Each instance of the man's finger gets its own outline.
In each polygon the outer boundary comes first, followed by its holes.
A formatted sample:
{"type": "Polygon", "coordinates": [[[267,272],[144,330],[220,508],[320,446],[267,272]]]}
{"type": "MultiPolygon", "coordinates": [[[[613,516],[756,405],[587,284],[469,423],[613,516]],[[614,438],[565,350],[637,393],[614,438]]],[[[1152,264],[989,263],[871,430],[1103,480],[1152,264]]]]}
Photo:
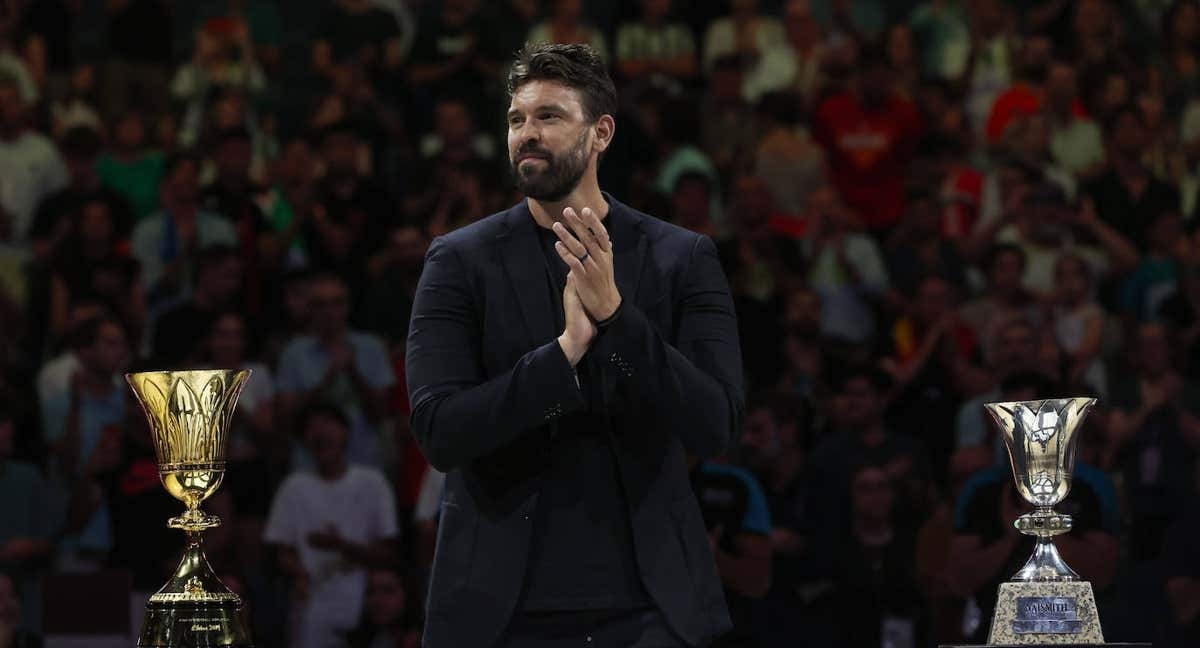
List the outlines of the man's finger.
{"type": "Polygon", "coordinates": [[[595,237],[601,249],[607,252],[612,252],[611,241],[606,228],[603,224],[598,215],[590,208],[584,208],[582,211],[583,222],[591,231],[595,237]]]}
{"type": "Polygon", "coordinates": [[[600,254],[602,249],[595,236],[589,229],[577,212],[572,208],[567,207],[564,211],[564,219],[573,231],[577,239],[585,245],[589,254],[600,254]]]}
{"type": "Polygon", "coordinates": [[[589,253],[588,248],[559,221],[552,225],[553,230],[568,251],[578,257],[582,257],[589,253]]]}
{"type": "Polygon", "coordinates": [[[580,262],[579,257],[574,254],[560,241],[555,243],[555,249],[566,264],[576,273],[581,274],[585,272],[584,265],[580,262]]]}

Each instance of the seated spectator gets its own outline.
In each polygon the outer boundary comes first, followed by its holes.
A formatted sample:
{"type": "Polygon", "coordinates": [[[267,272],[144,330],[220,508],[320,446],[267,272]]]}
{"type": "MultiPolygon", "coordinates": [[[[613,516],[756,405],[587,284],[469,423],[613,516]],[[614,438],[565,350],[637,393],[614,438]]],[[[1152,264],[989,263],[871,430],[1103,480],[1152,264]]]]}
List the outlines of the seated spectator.
{"type": "Polygon", "coordinates": [[[672,0],[641,0],[641,20],[624,23],[617,29],[615,42],[616,68],[627,80],[634,81],[646,80],[654,83],[660,77],[687,79],[694,77],[697,71],[697,60],[694,40],[691,32],[685,24],[672,20],[672,0]]]}
{"type": "Polygon", "coordinates": [[[1014,315],[995,326],[993,339],[984,350],[985,366],[994,379],[994,387],[966,401],[959,407],[955,420],[955,453],[951,458],[951,474],[969,472],[992,465],[1007,465],[1008,457],[1002,439],[984,408],[985,403],[1017,400],[1008,391],[1032,389],[1036,394],[1052,391],[1045,386],[1053,384],[1052,378],[1039,372],[1037,348],[1038,331],[1029,320],[1014,315]],[[970,470],[960,467],[969,463],[970,470]]]}
{"type": "Polygon", "coordinates": [[[955,242],[943,232],[942,226],[945,218],[940,199],[924,189],[915,189],[908,192],[906,216],[896,226],[886,240],[888,274],[896,290],[904,292],[912,292],[921,278],[930,275],[942,276],[958,288],[965,285],[966,268],[955,242]]]}
{"type": "Polygon", "coordinates": [[[1200,510],[1194,498],[1187,510],[1182,512],[1179,520],[1169,529],[1164,542],[1163,559],[1163,570],[1165,574],[1165,589],[1170,612],[1164,638],[1172,645],[1194,645],[1200,641],[1200,563],[1200,555],[1195,550],[1195,543],[1200,534],[1200,510]]]}
{"type": "Polygon", "coordinates": [[[763,96],[757,107],[758,124],[763,134],[758,140],[754,153],[755,174],[768,184],[780,209],[787,214],[799,216],[808,205],[811,194],[826,184],[824,152],[801,127],[799,121],[801,112],[797,97],[781,93],[771,93],[763,96]]]}
{"type": "Polygon", "coordinates": [[[349,648],[420,648],[421,634],[416,621],[419,617],[420,602],[404,571],[395,567],[371,569],[368,579],[363,619],[355,630],[350,635],[349,648]]]}
{"type": "MultiPolygon", "coordinates": [[[[335,402],[345,409],[351,428],[346,454],[350,462],[378,467],[381,461],[379,426],[388,415],[387,394],[395,379],[386,348],[378,337],[351,329],[348,322],[350,299],[345,283],[333,275],[323,275],[313,280],[311,286],[312,332],[293,338],[283,350],[278,364],[277,389],[282,420],[289,423],[309,405],[319,402],[335,402]]],[[[293,454],[293,468],[310,466],[314,460],[299,448],[293,454]]]]}
{"type": "Polygon", "coordinates": [[[1139,321],[1157,320],[1166,303],[1178,290],[1184,265],[1188,263],[1194,253],[1192,242],[1186,235],[1178,212],[1167,211],[1159,214],[1147,225],[1147,238],[1148,248],[1136,266],[1123,279],[1119,288],[1119,300],[1122,312],[1139,321]]]}
{"type": "Polygon", "coordinates": [[[1067,253],[1058,259],[1055,269],[1056,296],[1049,309],[1048,324],[1053,326],[1057,342],[1066,355],[1068,364],[1067,375],[1068,385],[1086,387],[1087,391],[1103,398],[1108,392],[1108,374],[1099,353],[1105,326],[1105,313],[1095,299],[1093,284],[1087,264],[1081,257],[1067,253]]]}
{"type": "Polygon", "coordinates": [[[856,217],[840,201],[832,188],[826,187],[811,193],[807,215],[809,220],[807,236],[803,243],[809,263],[807,278],[809,285],[822,297],[822,333],[829,337],[842,338],[853,343],[867,342],[876,332],[873,304],[883,297],[889,283],[881,251],[873,238],[856,230],[856,217]]]}
{"type": "Polygon", "coordinates": [[[200,204],[199,171],[199,158],[190,153],[179,153],[168,160],[161,193],[164,209],[140,222],[133,233],[132,253],[141,265],[143,283],[146,287],[148,307],[154,312],[184,301],[190,293],[195,280],[192,274],[196,256],[201,249],[214,245],[236,246],[237,232],[226,218],[203,209],[200,204]]]}
{"type": "Polygon", "coordinates": [[[795,66],[790,58],[784,28],[779,19],[760,12],[757,0],[733,0],[730,13],[709,23],[704,35],[703,66],[706,73],[712,73],[718,60],[728,57],[736,58],[745,74],[739,89],[742,97],[753,104],[764,92],[782,89],[794,76],[795,66]]]}
{"type": "Polygon", "coordinates": [[[154,150],[147,135],[147,118],[137,111],[132,110],[121,114],[113,124],[109,148],[96,162],[96,170],[104,185],[123,195],[134,211],[135,218],[140,221],[148,217],[158,209],[160,184],[164,173],[165,158],[161,152],[154,150]]]}
{"type": "Polygon", "coordinates": [[[1082,114],[1078,98],[1077,77],[1074,66],[1067,61],[1057,60],[1050,65],[1046,83],[1045,108],[1050,124],[1050,151],[1057,166],[1077,177],[1089,177],[1103,168],[1105,153],[1101,129],[1096,122],[1082,114]]]}
{"type": "Polygon", "coordinates": [[[43,199],[67,185],[68,175],[65,164],[50,139],[30,127],[29,105],[21,96],[18,84],[14,78],[0,74],[0,207],[9,215],[12,240],[28,242],[33,223],[35,208],[43,199]]]}
{"type": "Polygon", "coordinates": [[[552,0],[549,19],[535,26],[530,32],[527,38],[527,43],[583,43],[591,46],[603,60],[608,61],[610,57],[604,34],[599,30],[583,22],[583,0],[552,0]]]}
{"type": "Polygon", "coordinates": [[[392,491],[381,472],[369,467],[351,465],[346,455],[351,433],[351,422],[335,406],[319,405],[306,409],[296,423],[316,463],[315,472],[297,472],[286,479],[275,494],[262,538],[277,551],[279,568],[292,579],[294,621],[289,633],[289,645],[303,648],[327,646],[343,638],[357,624],[362,613],[369,568],[393,563],[397,555],[397,519],[392,491]]]}
{"type": "Polygon", "coordinates": [[[851,532],[850,504],[851,500],[850,486],[853,468],[863,462],[883,466],[898,490],[897,505],[905,516],[915,516],[928,509],[929,465],[918,440],[889,428],[884,417],[885,397],[891,381],[883,372],[870,367],[852,366],[833,373],[829,385],[830,393],[828,417],[830,430],[810,455],[803,472],[806,482],[806,508],[813,528],[829,536],[817,539],[822,547],[830,547],[835,538],[844,537],[851,532]]]}
{"type": "Polygon", "coordinates": [[[347,74],[347,68],[360,67],[372,84],[380,84],[387,74],[398,72],[404,55],[400,27],[394,14],[368,0],[339,0],[321,17],[312,50],[313,71],[336,84],[336,77],[347,74]]]}
{"type": "Polygon", "coordinates": [[[834,628],[835,645],[866,648],[870,646],[918,646],[927,644],[930,631],[927,604],[916,579],[916,526],[896,512],[897,488],[886,466],[866,464],[855,467],[851,474],[851,532],[842,542],[834,559],[836,564],[834,628]]]}
{"type": "Polygon", "coordinates": [[[162,313],[154,323],[151,352],[155,362],[165,368],[178,368],[194,362],[203,350],[197,343],[210,331],[215,318],[226,310],[240,308],[239,297],[242,287],[243,267],[235,249],[217,244],[202,250],[196,256],[195,286],[188,300],[162,313]]]}
{"type": "Polygon", "coordinates": [[[57,258],[62,245],[80,224],[84,202],[99,201],[105,205],[112,220],[115,242],[127,243],[134,224],[134,213],[122,194],[103,184],[96,167],[102,141],[96,131],[86,127],[75,127],[66,133],[60,145],[68,174],[68,185],[62,189],[46,196],[38,205],[31,225],[30,236],[36,256],[44,262],[57,258]]]}
{"type": "Polygon", "coordinates": [[[980,268],[984,273],[986,282],[982,291],[958,308],[961,321],[971,327],[976,337],[983,345],[986,353],[991,340],[995,339],[997,327],[1013,318],[1023,318],[1033,325],[1041,321],[1041,308],[1023,286],[1022,281],[1026,271],[1026,258],[1023,249],[1013,244],[999,243],[991,247],[980,268]]]}
{"type": "Polygon", "coordinates": [[[80,209],[50,268],[48,325],[45,332],[50,341],[58,341],[68,332],[71,324],[71,309],[77,302],[92,301],[102,303],[116,316],[134,337],[139,337],[145,325],[145,298],[137,261],[128,256],[127,244],[122,242],[108,202],[97,194],[81,202],[80,209]]]}
{"type": "Polygon", "coordinates": [[[261,314],[269,281],[267,274],[278,267],[272,255],[278,250],[274,229],[264,216],[257,199],[262,190],[250,175],[253,156],[253,138],[245,127],[235,127],[216,134],[211,153],[217,177],[202,189],[201,201],[205,209],[225,217],[236,229],[238,240],[238,252],[243,264],[243,294],[248,313],[254,316],[261,314]]]}
{"type": "Polygon", "coordinates": [[[211,105],[215,87],[240,89],[252,100],[261,96],[266,89],[267,79],[256,58],[248,24],[244,22],[229,23],[218,20],[205,22],[197,31],[192,58],[177,69],[170,86],[171,98],[185,105],[180,127],[180,145],[190,148],[198,146],[203,127],[207,120],[205,114],[211,105]]]}
{"type": "Polygon", "coordinates": [[[38,581],[39,575],[46,567],[53,550],[52,539],[57,526],[50,508],[49,495],[38,467],[14,459],[16,432],[11,412],[0,409],[0,582],[0,601],[0,645],[4,645],[5,630],[36,627],[33,616],[40,607],[38,581]],[[21,616],[21,608],[25,609],[25,617],[21,616]]]}
{"type": "Polygon", "coordinates": [[[1130,507],[1131,520],[1128,556],[1135,563],[1154,559],[1160,555],[1164,533],[1177,516],[1184,503],[1192,497],[1197,453],[1200,446],[1200,390],[1196,384],[1182,377],[1174,366],[1173,342],[1166,326],[1160,323],[1141,323],[1129,343],[1133,371],[1114,381],[1112,388],[1113,411],[1108,426],[1108,442],[1105,447],[1104,465],[1114,467],[1123,474],[1124,496],[1130,507]]]}
{"type": "Polygon", "coordinates": [[[893,73],[883,53],[874,47],[862,50],[851,90],[827,98],[817,108],[813,120],[814,138],[825,150],[834,184],[845,201],[872,231],[885,231],[903,215],[905,207],[904,182],[905,168],[912,159],[921,129],[920,118],[914,103],[895,94],[892,89],[893,73]]]}
{"type": "Polygon", "coordinates": [[[76,341],[75,355],[80,363],[65,389],[39,393],[45,441],[50,449],[51,471],[55,486],[70,495],[68,517],[59,547],[58,568],[70,571],[91,571],[102,567],[112,546],[111,520],[105,494],[106,476],[113,470],[120,455],[122,428],[125,421],[129,389],[119,377],[128,364],[129,347],[125,331],[115,319],[99,317],[84,323],[76,341]]]}
{"type": "Polygon", "coordinates": [[[1082,193],[1092,199],[1098,219],[1111,227],[1127,240],[1142,249],[1146,247],[1148,226],[1157,215],[1165,211],[1177,211],[1181,208],[1178,189],[1154,176],[1142,161],[1148,141],[1144,115],[1136,106],[1127,105],[1121,107],[1105,120],[1104,125],[1108,154],[1108,167],[1082,187],[1082,193]]]}
{"type": "Polygon", "coordinates": [[[697,233],[720,239],[716,224],[711,217],[711,202],[714,189],[708,176],[699,172],[692,171],[684,173],[678,177],[674,184],[674,189],[671,194],[671,209],[668,221],[697,233]]]}
{"type": "MultiPolygon", "coordinates": [[[[729,55],[714,61],[708,73],[708,80],[694,125],[687,121],[675,122],[679,116],[691,117],[681,107],[672,106],[662,118],[664,127],[676,131],[672,133],[663,132],[669,140],[699,145],[723,177],[728,177],[753,162],[753,156],[759,133],[756,126],[757,116],[754,111],[754,103],[744,96],[745,63],[735,56],[729,55]]],[[[681,97],[676,100],[691,104],[687,110],[694,111],[698,108],[694,101],[681,97]]]]}
{"type": "Polygon", "coordinates": [[[817,386],[823,375],[824,360],[827,353],[826,341],[821,332],[822,310],[823,306],[820,295],[808,286],[798,285],[787,289],[783,296],[784,366],[776,389],[780,397],[791,403],[810,403],[816,395],[817,386]]]}
{"type": "Polygon", "coordinates": [[[772,560],[770,515],[761,485],[751,473],[739,467],[700,460],[689,455],[689,466],[691,483],[702,514],[719,575],[724,586],[734,624],[734,631],[721,640],[733,645],[751,640],[765,630],[756,621],[758,609],[757,600],[765,596],[771,585],[772,560]]]}

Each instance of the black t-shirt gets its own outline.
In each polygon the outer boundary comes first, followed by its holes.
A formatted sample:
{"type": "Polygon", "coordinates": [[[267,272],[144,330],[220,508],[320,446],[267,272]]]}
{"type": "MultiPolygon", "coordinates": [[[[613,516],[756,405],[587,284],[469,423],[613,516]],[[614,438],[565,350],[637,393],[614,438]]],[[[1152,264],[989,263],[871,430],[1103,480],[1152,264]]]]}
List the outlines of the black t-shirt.
{"type": "Polygon", "coordinates": [[[314,268],[335,272],[347,280],[354,295],[359,296],[365,288],[366,259],[386,243],[387,235],[396,222],[394,206],[388,193],[377,185],[360,179],[355,189],[350,195],[344,197],[335,193],[328,181],[321,189],[321,201],[331,222],[349,228],[353,240],[349,253],[344,257],[340,257],[328,246],[311,218],[303,226],[302,233],[311,264],[314,268]]]}
{"type": "MultiPolygon", "coordinates": [[[[597,377],[599,368],[586,353],[577,366],[581,388],[587,401],[585,409],[560,418],[556,432],[550,437],[551,450],[535,521],[529,564],[520,608],[524,610],[590,610],[635,608],[651,603],[640,579],[624,492],[601,407],[597,377]]],[[[546,263],[547,279],[544,289],[550,290],[557,317],[556,330],[563,328],[561,298],[568,268],[554,249],[555,233],[537,226],[546,263]]]]}
{"type": "Polygon", "coordinates": [[[210,330],[217,312],[199,308],[194,302],[188,301],[163,313],[155,323],[152,345],[152,355],[157,363],[161,364],[164,368],[178,368],[197,351],[210,330]]]}
{"type": "Polygon", "coordinates": [[[1146,247],[1146,228],[1158,215],[1166,211],[1178,211],[1180,207],[1180,195],[1175,187],[1160,180],[1152,174],[1148,175],[1147,186],[1136,200],[1128,191],[1115,171],[1108,171],[1084,186],[1083,193],[1093,199],[1099,218],[1114,228],[1133,243],[1142,249],[1146,247]]]}
{"type": "MultiPolygon", "coordinates": [[[[135,589],[153,591],[160,587],[169,575],[172,561],[181,554],[185,535],[181,531],[167,527],[167,519],[182,514],[185,508],[183,503],[171,497],[161,485],[154,451],[151,446],[127,439],[123,444],[121,463],[111,476],[107,491],[112,522],[113,546],[110,556],[110,566],[131,570],[135,589]]],[[[145,434],[144,429],[134,433],[145,434]]]]}
{"type": "Polygon", "coordinates": [[[897,645],[927,645],[927,610],[923,595],[915,577],[916,549],[916,534],[912,530],[898,528],[889,542],[880,546],[867,546],[852,536],[838,545],[835,599],[835,627],[837,635],[837,646],[845,648],[873,648],[887,644],[884,640],[885,624],[889,635],[898,633],[897,645]]]}
{"type": "MultiPolygon", "coordinates": [[[[1009,489],[1016,503],[1021,503],[1009,467],[996,467],[977,474],[964,487],[959,497],[955,519],[956,534],[978,536],[985,547],[998,541],[1011,527],[1013,520],[1001,520],[1002,489],[1009,489]]],[[[1094,531],[1114,533],[1119,522],[1114,493],[1106,477],[1095,468],[1077,464],[1070,492],[1062,502],[1054,507],[1055,512],[1071,515],[1073,522],[1072,536],[1081,539],[1084,534],[1094,531]]],[[[977,604],[986,616],[970,641],[984,641],[989,630],[1000,584],[1011,579],[1025,564],[1033,552],[1035,541],[1031,536],[1022,536],[1021,542],[1016,545],[1003,566],[987,583],[974,593],[977,604]]]]}

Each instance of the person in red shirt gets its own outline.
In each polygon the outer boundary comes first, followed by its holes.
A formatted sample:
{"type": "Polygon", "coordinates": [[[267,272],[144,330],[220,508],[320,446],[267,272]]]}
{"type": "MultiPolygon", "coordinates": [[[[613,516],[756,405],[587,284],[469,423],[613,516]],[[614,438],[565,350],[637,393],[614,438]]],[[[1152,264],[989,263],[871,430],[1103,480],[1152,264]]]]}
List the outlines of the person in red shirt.
{"type": "Polygon", "coordinates": [[[892,71],[882,51],[877,46],[865,46],[861,52],[858,76],[850,90],[829,97],[818,106],[814,119],[814,136],[826,151],[834,184],[847,204],[858,213],[863,222],[874,231],[886,230],[899,219],[904,210],[904,179],[921,131],[920,117],[914,103],[893,93],[892,71]]]}

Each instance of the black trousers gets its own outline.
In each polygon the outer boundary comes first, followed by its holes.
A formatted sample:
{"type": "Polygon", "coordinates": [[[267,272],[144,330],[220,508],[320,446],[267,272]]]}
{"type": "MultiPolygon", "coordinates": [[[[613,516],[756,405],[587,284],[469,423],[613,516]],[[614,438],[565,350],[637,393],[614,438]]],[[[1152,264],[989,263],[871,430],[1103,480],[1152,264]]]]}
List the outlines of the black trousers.
{"type": "Polygon", "coordinates": [[[601,611],[578,611],[516,612],[499,643],[499,648],[701,648],[690,646],[674,633],[656,607],[651,606],[629,610],[601,611]]]}

